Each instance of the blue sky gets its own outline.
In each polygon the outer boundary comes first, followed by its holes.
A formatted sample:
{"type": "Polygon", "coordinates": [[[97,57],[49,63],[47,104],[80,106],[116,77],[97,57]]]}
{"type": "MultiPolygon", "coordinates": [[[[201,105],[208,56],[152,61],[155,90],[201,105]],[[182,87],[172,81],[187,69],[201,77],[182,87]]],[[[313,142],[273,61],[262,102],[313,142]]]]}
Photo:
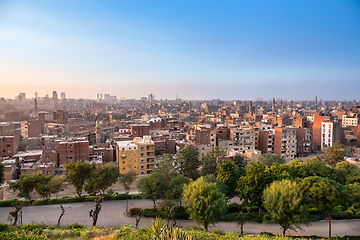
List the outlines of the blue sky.
{"type": "Polygon", "coordinates": [[[186,0],[148,1],[133,0],[105,1],[41,0],[35,1],[0,1],[0,96],[12,98],[20,92],[26,92],[29,98],[37,91],[41,96],[54,90],[67,93],[68,97],[78,97],[95,98],[96,92],[109,93],[118,97],[139,98],[153,92],[157,99],[175,99],[176,93],[183,99],[268,99],[272,98],[301,100],[312,99],[317,95],[319,99],[338,100],[359,100],[360,78],[360,1],[267,0],[207,1],[186,0]]]}

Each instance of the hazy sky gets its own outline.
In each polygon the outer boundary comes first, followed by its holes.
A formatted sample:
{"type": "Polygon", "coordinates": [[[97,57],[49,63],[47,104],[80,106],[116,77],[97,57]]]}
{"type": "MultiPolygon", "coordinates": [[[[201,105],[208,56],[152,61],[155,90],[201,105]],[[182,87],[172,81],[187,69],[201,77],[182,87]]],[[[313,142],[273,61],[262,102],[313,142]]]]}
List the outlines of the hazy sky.
{"type": "Polygon", "coordinates": [[[269,99],[273,97],[293,100],[313,99],[317,93],[318,99],[337,100],[360,100],[360,0],[340,0],[237,0],[233,1],[187,0],[142,1],[138,0],[98,1],[63,0],[7,1],[0,0],[0,97],[13,98],[20,92],[25,92],[28,97],[33,97],[36,91],[42,96],[54,90],[66,93],[68,97],[95,98],[96,92],[107,93],[120,97],[138,98],[153,92],[157,99],[175,99],[176,93],[183,99],[269,99]]]}

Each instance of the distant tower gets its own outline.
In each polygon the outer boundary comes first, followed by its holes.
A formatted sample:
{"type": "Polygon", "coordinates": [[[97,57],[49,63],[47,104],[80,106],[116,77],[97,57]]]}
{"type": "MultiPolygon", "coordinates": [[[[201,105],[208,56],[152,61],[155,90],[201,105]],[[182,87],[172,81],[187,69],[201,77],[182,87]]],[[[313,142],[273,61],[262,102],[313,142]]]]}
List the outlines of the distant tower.
{"type": "Polygon", "coordinates": [[[315,110],[317,110],[317,94],[315,97],[315,110]]]}
{"type": "Polygon", "coordinates": [[[96,137],[96,144],[100,144],[101,142],[101,129],[99,121],[96,121],[95,131],[96,137]]]}
{"type": "Polygon", "coordinates": [[[35,93],[35,99],[39,98],[38,97],[38,93],[36,91],[35,93]]]}
{"type": "Polygon", "coordinates": [[[273,98],[272,103],[272,112],[275,113],[275,98],[273,98]]]}
{"type": "Polygon", "coordinates": [[[291,111],[293,111],[293,99],[292,101],[291,99],[290,106],[291,111]]]}
{"type": "Polygon", "coordinates": [[[61,95],[61,99],[65,99],[66,97],[66,96],[65,92],[62,92],[61,95]]]}
{"type": "Polygon", "coordinates": [[[252,101],[249,101],[249,113],[252,117],[252,101]]]}
{"type": "Polygon", "coordinates": [[[34,102],[35,106],[35,111],[37,114],[38,110],[37,99],[35,98],[34,102]]]}
{"type": "Polygon", "coordinates": [[[282,114],[283,112],[283,100],[280,100],[280,110],[282,114]]]}

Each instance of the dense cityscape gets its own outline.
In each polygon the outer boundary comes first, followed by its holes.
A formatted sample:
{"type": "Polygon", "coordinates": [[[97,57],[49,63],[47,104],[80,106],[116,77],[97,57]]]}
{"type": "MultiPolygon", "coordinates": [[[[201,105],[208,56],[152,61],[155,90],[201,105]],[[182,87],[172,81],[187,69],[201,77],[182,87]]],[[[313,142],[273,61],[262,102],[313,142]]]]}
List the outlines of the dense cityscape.
{"type": "Polygon", "coordinates": [[[0,239],[46,240],[51,239],[144,240],[296,240],[357,240],[360,235],[360,6],[358,1],[265,0],[126,1],[0,0],[0,239]]]}

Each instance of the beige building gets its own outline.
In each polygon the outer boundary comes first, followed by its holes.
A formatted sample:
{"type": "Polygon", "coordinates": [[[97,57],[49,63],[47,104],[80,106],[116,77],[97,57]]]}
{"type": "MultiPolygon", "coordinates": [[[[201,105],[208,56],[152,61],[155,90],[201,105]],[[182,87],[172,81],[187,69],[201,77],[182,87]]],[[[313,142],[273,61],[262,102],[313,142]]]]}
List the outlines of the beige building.
{"type": "Polygon", "coordinates": [[[125,173],[131,169],[135,169],[139,175],[146,174],[151,174],[155,166],[155,145],[150,136],[145,136],[143,137],[137,137],[132,140],[134,141],[118,141],[116,148],[116,157],[117,163],[119,167],[120,173],[125,173]]]}

